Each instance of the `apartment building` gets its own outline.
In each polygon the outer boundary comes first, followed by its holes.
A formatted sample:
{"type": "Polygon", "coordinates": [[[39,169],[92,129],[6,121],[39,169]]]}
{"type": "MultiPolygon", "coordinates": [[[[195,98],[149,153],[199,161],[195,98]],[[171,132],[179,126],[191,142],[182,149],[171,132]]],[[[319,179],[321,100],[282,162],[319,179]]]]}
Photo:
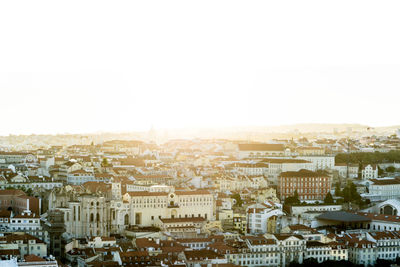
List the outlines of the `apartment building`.
{"type": "Polygon", "coordinates": [[[301,201],[308,200],[323,200],[327,193],[331,191],[332,178],[324,172],[321,171],[315,172],[307,170],[301,170],[297,172],[284,172],[279,176],[279,180],[278,187],[281,199],[282,200],[294,195],[296,190],[298,195],[301,201]]]}
{"type": "Polygon", "coordinates": [[[368,164],[364,169],[363,168],[361,172],[362,174],[362,178],[363,180],[374,179],[378,178],[378,167],[379,166],[375,165],[368,164]]]}

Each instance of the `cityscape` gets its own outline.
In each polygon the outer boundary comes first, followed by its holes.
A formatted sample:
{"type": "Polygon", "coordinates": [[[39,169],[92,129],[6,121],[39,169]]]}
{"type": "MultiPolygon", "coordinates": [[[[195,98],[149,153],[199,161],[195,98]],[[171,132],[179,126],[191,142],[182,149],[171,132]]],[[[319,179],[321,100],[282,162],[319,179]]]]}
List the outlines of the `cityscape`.
{"type": "Polygon", "coordinates": [[[400,34],[400,1],[349,0],[288,0],[282,1],[244,0],[117,0],[19,0],[0,2],[0,267],[373,267],[400,267],[400,34]]]}
{"type": "Polygon", "coordinates": [[[329,132],[302,132],[297,129],[281,133],[289,138],[276,138],[263,142],[249,140],[192,138],[160,140],[165,137],[164,132],[153,128],[146,132],[113,134],[73,135],[9,135],[0,138],[0,240],[1,266],[59,266],[305,266],[323,264],[334,266],[361,266],[397,264],[400,254],[400,129],[386,132],[360,127],[356,130],[344,125],[329,132]]]}

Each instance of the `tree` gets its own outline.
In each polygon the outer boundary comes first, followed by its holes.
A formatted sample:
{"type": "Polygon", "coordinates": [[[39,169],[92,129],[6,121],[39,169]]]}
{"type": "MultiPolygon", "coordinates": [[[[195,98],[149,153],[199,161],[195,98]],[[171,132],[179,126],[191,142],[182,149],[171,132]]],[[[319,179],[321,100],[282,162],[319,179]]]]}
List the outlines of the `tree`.
{"type": "Polygon", "coordinates": [[[335,186],[335,196],[341,196],[342,195],[340,183],[338,181],[335,186]]]}
{"type": "Polygon", "coordinates": [[[26,192],[28,196],[32,196],[33,191],[31,190],[33,189],[29,188],[26,190],[26,192]]]}
{"type": "Polygon", "coordinates": [[[103,158],[101,165],[103,167],[108,167],[109,163],[108,165],[108,161],[107,158],[103,158]]]}
{"type": "Polygon", "coordinates": [[[394,170],[396,170],[394,166],[390,166],[386,168],[386,172],[392,173],[396,171],[394,170]]]}
{"type": "Polygon", "coordinates": [[[239,193],[236,193],[234,194],[230,197],[236,200],[235,206],[240,207],[243,205],[243,201],[239,193]]]}
{"type": "Polygon", "coordinates": [[[330,192],[329,191],[326,195],[326,196],[324,200],[324,204],[330,205],[328,204],[334,204],[334,201],[332,196],[330,192]]]}
{"type": "Polygon", "coordinates": [[[381,169],[378,165],[378,174],[379,176],[383,175],[384,171],[385,170],[381,169]]]}
{"type": "Polygon", "coordinates": [[[300,204],[300,202],[297,190],[295,190],[294,195],[285,199],[285,204],[288,205],[296,205],[300,204]]]}

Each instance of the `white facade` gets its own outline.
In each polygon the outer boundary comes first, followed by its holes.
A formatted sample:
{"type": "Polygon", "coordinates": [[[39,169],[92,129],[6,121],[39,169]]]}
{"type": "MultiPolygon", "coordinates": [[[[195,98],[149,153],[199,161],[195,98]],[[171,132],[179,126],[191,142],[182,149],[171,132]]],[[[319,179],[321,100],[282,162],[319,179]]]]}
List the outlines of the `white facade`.
{"type": "Polygon", "coordinates": [[[383,201],[391,199],[400,198],[400,180],[396,178],[384,178],[380,179],[375,179],[367,181],[366,184],[368,189],[368,193],[362,194],[361,195],[362,197],[370,199],[372,201],[383,201]]]}
{"type": "Polygon", "coordinates": [[[276,218],[284,215],[281,208],[281,205],[276,206],[263,204],[256,204],[248,207],[247,210],[247,223],[248,229],[250,233],[255,233],[262,234],[266,233],[270,230],[272,233],[276,233],[276,218]],[[273,224],[269,228],[273,228],[275,229],[268,229],[268,224],[268,223],[273,224]],[[271,222],[271,218],[274,220],[271,222]]]}
{"type": "Polygon", "coordinates": [[[124,195],[124,200],[130,203],[131,209],[134,213],[132,223],[143,226],[153,226],[159,224],[159,220],[162,218],[180,218],[201,217],[211,221],[214,217],[214,198],[212,194],[205,190],[200,190],[198,191],[178,191],[169,193],[161,192],[129,192],[124,195]]]}
{"type": "Polygon", "coordinates": [[[312,162],[314,170],[312,171],[319,170],[333,169],[335,165],[335,157],[333,156],[327,155],[325,156],[300,156],[295,158],[298,159],[303,159],[312,162]]]}
{"type": "Polygon", "coordinates": [[[374,179],[378,178],[378,168],[377,166],[367,165],[362,171],[362,178],[363,180],[374,179]]]}

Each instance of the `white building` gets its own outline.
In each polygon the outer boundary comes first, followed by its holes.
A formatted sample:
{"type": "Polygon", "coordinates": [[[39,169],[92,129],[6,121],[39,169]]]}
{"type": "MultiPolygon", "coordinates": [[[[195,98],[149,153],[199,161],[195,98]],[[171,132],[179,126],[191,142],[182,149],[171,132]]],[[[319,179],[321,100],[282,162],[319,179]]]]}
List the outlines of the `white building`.
{"type": "Polygon", "coordinates": [[[400,231],[386,231],[384,232],[372,232],[366,233],[366,239],[375,243],[376,243],[377,251],[377,258],[381,259],[390,260],[394,261],[396,258],[400,257],[400,231]]]}
{"type": "Polygon", "coordinates": [[[86,182],[93,181],[95,181],[95,178],[94,173],[90,172],[87,172],[83,170],[76,170],[67,174],[67,183],[69,184],[76,185],[80,185],[86,182]]]}
{"type": "Polygon", "coordinates": [[[382,178],[378,179],[372,179],[367,181],[366,184],[369,193],[361,194],[362,197],[367,198],[374,202],[375,201],[383,201],[391,199],[400,198],[400,178],[382,178]]]}
{"type": "Polygon", "coordinates": [[[319,170],[323,170],[334,169],[335,163],[335,156],[328,155],[320,156],[299,156],[295,158],[298,159],[302,159],[307,161],[312,162],[314,170],[312,171],[319,170]]]}
{"type": "Polygon", "coordinates": [[[18,215],[17,215],[11,218],[9,224],[8,229],[13,232],[23,232],[36,237],[40,239],[45,242],[48,242],[48,232],[44,230],[43,229],[40,222],[40,217],[36,214],[35,214],[30,211],[26,211],[18,215]]]}
{"type": "Polygon", "coordinates": [[[253,234],[276,233],[278,225],[277,226],[278,217],[285,215],[282,211],[282,205],[269,202],[251,205],[247,208],[247,221],[248,231],[253,234]]]}
{"type": "Polygon", "coordinates": [[[318,264],[328,260],[340,261],[341,260],[348,260],[348,249],[344,246],[346,245],[341,245],[338,243],[332,242],[334,243],[324,243],[316,241],[307,241],[306,246],[305,259],[313,258],[317,260],[318,264]]]}
{"type": "Polygon", "coordinates": [[[368,164],[362,171],[362,178],[363,180],[374,179],[378,178],[378,166],[376,165],[372,165],[368,164]]]}
{"type": "Polygon", "coordinates": [[[266,238],[262,236],[245,236],[244,238],[249,251],[239,253],[225,254],[229,262],[237,265],[248,266],[281,266],[281,256],[279,247],[278,242],[275,238],[266,238]]]}
{"type": "Polygon", "coordinates": [[[161,218],[180,218],[201,217],[207,220],[212,220],[214,217],[214,210],[215,202],[212,194],[206,190],[197,190],[195,191],[177,191],[169,193],[165,192],[147,192],[143,191],[131,192],[127,192],[123,197],[124,201],[128,202],[134,214],[130,220],[132,225],[133,224],[144,226],[158,225],[161,218]]]}
{"type": "Polygon", "coordinates": [[[239,144],[238,147],[238,158],[242,159],[245,158],[260,158],[272,156],[283,156],[287,153],[284,145],[280,144],[262,144],[256,143],[254,144],[239,144]]]}

